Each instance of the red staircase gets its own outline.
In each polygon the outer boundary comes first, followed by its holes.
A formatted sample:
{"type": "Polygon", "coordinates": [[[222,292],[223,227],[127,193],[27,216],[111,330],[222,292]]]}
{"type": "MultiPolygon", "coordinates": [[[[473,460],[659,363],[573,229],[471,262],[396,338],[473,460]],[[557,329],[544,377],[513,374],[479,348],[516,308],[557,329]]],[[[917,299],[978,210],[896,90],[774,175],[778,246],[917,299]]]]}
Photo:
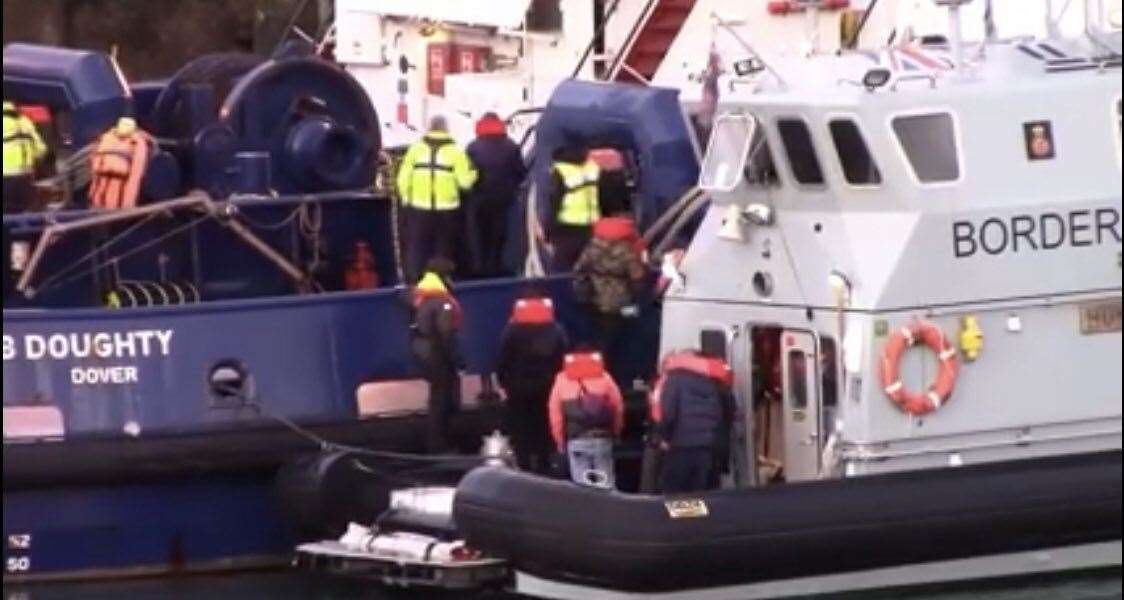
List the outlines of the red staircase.
{"type": "Polygon", "coordinates": [[[623,58],[618,58],[608,77],[609,81],[646,84],[652,79],[696,4],[696,0],[649,0],[648,6],[630,35],[622,52],[623,58]]]}

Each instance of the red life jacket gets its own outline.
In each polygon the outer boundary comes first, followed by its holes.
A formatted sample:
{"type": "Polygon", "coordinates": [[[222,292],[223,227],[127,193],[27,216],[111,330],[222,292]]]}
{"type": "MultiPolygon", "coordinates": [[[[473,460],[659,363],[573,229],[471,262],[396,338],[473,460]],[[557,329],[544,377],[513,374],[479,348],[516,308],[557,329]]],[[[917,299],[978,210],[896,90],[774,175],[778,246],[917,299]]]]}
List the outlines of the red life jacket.
{"type": "Polygon", "coordinates": [[[600,353],[594,352],[578,352],[565,355],[563,373],[568,378],[575,381],[600,377],[606,374],[603,359],[600,353]]]}
{"type": "Polygon", "coordinates": [[[576,353],[565,356],[563,374],[577,384],[577,392],[575,396],[564,401],[562,406],[565,422],[565,439],[572,439],[595,433],[609,435],[613,433],[615,418],[612,402],[607,393],[598,391],[585,383],[585,380],[604,377],[606,373],[600,353],[576,353]]]}
{"type": "Polygon", "coordinates": [[[634,221],[627,217],[606,217],[599,220],[594,224],[592,233],[595,238],[610,242],[626,241],[630,243],[637,252],[642,252],[646,249],[646,245],[636,228],[634,221]]]}
{"type": "Polygon", "coordinates": [[[660,401],[664,384],[668,375],[677,370],[684,370],[713,380],[728,388],[733,386],[733,373],[727,363],[721,359],[704,357],[693,352],[676,352],[666,357],[661,364],[660,373],[649,397],[650,418],[654,422],[662,422],[662,405],[660,401]]]}
{"type": "Polygon", "coordinates": [[[554,322],[554,310],[552,300],[548,298],[526,298],[517,300],[514,305],[510,321],[513,324],[544,324],[554,322]]]}
{"type": "Polygon", "coordinates": [[[691,352],[678,352],[668,356],[663,363],[661,369],[664,374],[677,370],[685,370],[716,381],[727,387],[733,387],[733,373],[729,366],[722,359],[705,357],[691,352]]]}

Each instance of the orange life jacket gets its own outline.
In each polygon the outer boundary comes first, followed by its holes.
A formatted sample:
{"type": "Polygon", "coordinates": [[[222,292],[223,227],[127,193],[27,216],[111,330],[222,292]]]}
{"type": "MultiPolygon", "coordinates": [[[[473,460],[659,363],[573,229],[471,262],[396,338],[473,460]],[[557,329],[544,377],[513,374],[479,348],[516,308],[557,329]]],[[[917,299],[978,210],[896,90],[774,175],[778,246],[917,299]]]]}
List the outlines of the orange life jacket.
{"type": "Polygon", "coordinates": [[[101,136],[92,156],[89,198],[91,207],[106,209],[131,208],[136,206],[144,174],[150,154],[150,146],[153,142],[147,134],[139,130],[128,136],[119,135],[115,130],[110,130],[101,136]]]}
{"type": "Polygon", "coordinates": [[[650,418],[654,422],[662,422],[662,405],[660,400],[667,376],[675,370],[684,370],[711,379],[728,388],[732,387],[734,378],[732,370],[725,361],[717,358],[704,357],[692,352],[677,352],[667,356],[661,364],[660,372],[656,383],[653,387],[649,399],[650,418]]]}
{"type": "Polygon", "coordinates": [[[374,260],[369,244],[364,241],[358,241],[355,246],[354,258],[345,271],[345,289],[352,291],[378,288],[379,279],[374,260]]]}
{"type": "Polygon", "coordinates": [[[514,324],[542,324],[554,322],[554,311],[552,299],[547,298],[527,298],[517,300],[513,308],[510,322],[514,324]]]}

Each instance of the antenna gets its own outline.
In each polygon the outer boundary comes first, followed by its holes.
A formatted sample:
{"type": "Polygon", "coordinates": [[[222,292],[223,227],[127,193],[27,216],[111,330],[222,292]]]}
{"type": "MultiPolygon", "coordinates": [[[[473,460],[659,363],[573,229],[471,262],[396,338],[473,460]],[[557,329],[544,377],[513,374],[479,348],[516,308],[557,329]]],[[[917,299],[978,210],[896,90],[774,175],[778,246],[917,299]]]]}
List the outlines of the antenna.
{"type": "Polygon", "coordinates": [[[961,17],[961,7],[970,3],[974,0],[934,0],[937,6],[947,7],[949,10],[949,41],[952,52],[957,68],[961,68],[965,66],[962,20],[961,17]]]}

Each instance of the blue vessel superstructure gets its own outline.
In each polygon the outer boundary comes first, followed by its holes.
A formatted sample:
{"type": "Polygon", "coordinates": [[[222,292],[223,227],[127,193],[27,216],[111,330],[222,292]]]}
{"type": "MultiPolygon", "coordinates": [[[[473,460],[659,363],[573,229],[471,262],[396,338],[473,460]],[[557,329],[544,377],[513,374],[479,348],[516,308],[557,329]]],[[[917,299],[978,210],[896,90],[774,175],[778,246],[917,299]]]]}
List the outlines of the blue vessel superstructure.
{"type": "MultiPolygon", "coordinates": [[[[377,117],[361,89],[341,68],[315,57],[299,56],[269,60],[225,54],[199,58],[168,80],[127,86],[111,60],[100,53],[11,44],[4,49],[4,98],[49,107],[62,132],[55,150],[61,159],[77,154],[122,115],[133,115],[160,143],[146,174],[145,195],[153,204],[202,189],[205,200],[99,225],[106,214],[82,209],[80,200],[59,210],[4,216],[5,244],[22,243],[33,252],[43,233],[73,225],[46,247],[22,294],[4,297],[4,484],[5,578],[69,576],[245,565],[284,559],[292,542],[279,517],[272,481],[279,465],[318,449],[279,421],[288,421],[334,442],[406,452],[422,450],[422,417],[363,418],[356,394],[361,383],[409,379],[419,375],[408,349],[408,312],[395,272],[393,202],[373,185],[380,149],[377,117]],[[64,430],[59,439],[8,439],[9,410],[57,410],[64,430]],[[383,288],[344,292],[343,269],[355,242],[370,244],[383,288]],[[128,289],[149,291],[138,307],[110,308],[128,289]],[[300,282],[254,245],[258,242],[305,275],[300,282]],[[176,298],[168,289],[193,290],[193,298],[176,298]]],[[[567,82],[559,91],[572,117],[586,100],[586,118],[566,135],[601,141],[608,121],[640,130],[682,118],[674,90],[617,90],[567,82]],[[623,97],[631,107],[609,114],[603,108],[623,97]]],[[[456,289],[465,310],[464,343],[469,373],[490,373],[510,304],[528,281],[511,279],[464,283],[456,289]]],[[[655,187],[641,189],[638,212],[654,216],[693,184],[699,167],[685,136],[662,124],[664,144],[647,145],[651,137],[622,137],[616,144],[633,144],[640,174],[655,187]],[[677,147],[674,165],[657,149],[677,147]]],[[[616,352],[615,373],[624,384],[646,376],[655,362],[657,309],[650,306],[616,352]]],[[[561,321],[579,340],[588,334],[583,311],[570,300],[566,276],[533,282],[555,299],[561,321]]],[[[466,445],[496,425],[493,412],[468,412],[453,427],[466,445]]],[[[539,139],[536,156],[548,156],[560,139],[539,139]]]]}

